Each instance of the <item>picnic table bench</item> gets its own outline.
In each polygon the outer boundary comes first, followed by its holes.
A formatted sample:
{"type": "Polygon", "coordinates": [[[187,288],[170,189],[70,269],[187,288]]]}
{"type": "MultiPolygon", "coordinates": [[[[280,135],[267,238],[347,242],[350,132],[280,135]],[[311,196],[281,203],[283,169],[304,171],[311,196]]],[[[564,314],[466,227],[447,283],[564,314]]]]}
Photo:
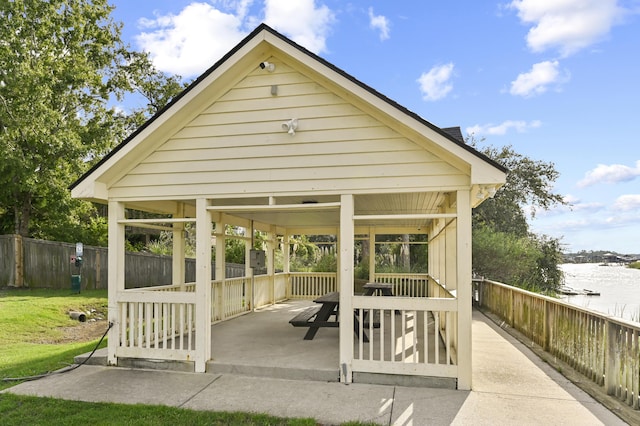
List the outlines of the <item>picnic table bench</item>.
{"type": "Polygon", "coordinates": [[[323,305],[317,305],[305,309],[299,313],[293,318],[289,321],[293,326],[298,327],[338,327],[339,323],[337,319],[333,321],[325,320],[326,321],[321,320],[319,321],[317,317],[318,313],[322,310],[323,305]]]}

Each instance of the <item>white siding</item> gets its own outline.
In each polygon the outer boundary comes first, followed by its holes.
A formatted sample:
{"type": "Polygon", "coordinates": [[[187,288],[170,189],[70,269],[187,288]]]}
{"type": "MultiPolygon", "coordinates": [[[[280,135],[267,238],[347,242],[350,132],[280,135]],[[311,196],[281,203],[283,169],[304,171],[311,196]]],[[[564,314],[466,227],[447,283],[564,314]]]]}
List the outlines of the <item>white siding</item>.
{"type": "Polygon", "coordinates": [[[349,191],[354,193],[375,191],[442,189],[468,184],[469,177],[316,83],[278,62],[274,73],[258,70],[254,71],[166,141],[161,147],[149,155],[112,186],[110,195],[119,198],[160,198],[180,196],[243,194],[268,194],[279,195],[308,192],[321,193],[349,191]],[[289,135],[281,128],[282,122],[297,117],[299,124],[295,135],[289,135]],[[277,86],[277,95],[270,94],[273,85],[277,86]]]}

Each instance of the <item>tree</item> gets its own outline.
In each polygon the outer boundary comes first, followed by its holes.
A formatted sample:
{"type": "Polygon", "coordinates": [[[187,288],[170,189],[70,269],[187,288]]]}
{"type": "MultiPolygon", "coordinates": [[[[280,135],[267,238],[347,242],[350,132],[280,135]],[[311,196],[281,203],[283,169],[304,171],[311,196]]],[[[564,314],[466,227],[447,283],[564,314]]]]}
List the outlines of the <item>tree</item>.
{"type": "Polygon", "coordinates": [[[118,87],[126,88],[143,99],[142,105],[133,109],[125,118],[125,132],[130,133],[143,124],[152,116],[161,111],[174,97],[185,89],[188,84],[182,83],[179,75],[169,76],[156,70],[147,53],[131,51],[123,51],[124,63],[119,67],[117,75],[113,83],[118,87]]]}
{"type": "Polygon", "coordinates": [[[487,225],[499,231],[513,233],[520,236],[527,236],[529,231],[526,217],[534,217],[536,208],[547,210],[553,206],[565,203],[561,195],[553,193],[553,184],[559,175],[553,163],[534,160],[516,152],[510,145],[499,148],[489,146],[483,149],[478,149],[478,143],[471,137],[468,141],[472,146],[508,169],[506,184],[491,199],[487,200],[475,209],[473,217],[474,223],[487,225]],[[524,210],[529,207],[529,214],[524,210]]]}
{"type": "Polygon", "coordinates": [[[160,108],[176,91],[177,78],[169,78],[153,69],[147,57],[128,50],[120,38],[121,25],[110,18],[113,8],[104,0],[65,0],[33,1],[0,1],[0,95],[0,233],[13,232],[23,236],[52,237],[67,241],[89,229],[104,229],[94,208],[81,201],[71,199],[67,187],[78,177],[113,147],[144,115],[160,108]],[[113,102],[136,90],[149,95],[149,104],[129,116],[112,106],[113,102]]]}
{"type": "Polygon", "coordinates": [[[562,280],[562,273],[558,266],[562,259],[557,240],[542,236],[530,235],[524,238],[513,233],[499,231],[480,224],[473,231],[473,264],[474,272],[484,277],[517,286],[534,291],[546,292],[555,290],[562,280]]]}
{"type": "Polygon", "coordinates": [[[508,169],[506,184],[496,192],[495,196],[473,210],[473,266],[474,272],[489,278],[530,289],[546,291],[555,289],[561,284],[562,274],[558,267],[562,259],[559,241],[547,236],[539,236],[530,232],[527,217],[534,217],[536,209],[548,209],[555,205],[564,204],[562,196],[553,192],[552,185],[559,175],[552,163],[537,161],[515,152],[511,145],[500,148],[490,146],[480,150],[472,135],[467,140],[469,144],[508,169]]]}

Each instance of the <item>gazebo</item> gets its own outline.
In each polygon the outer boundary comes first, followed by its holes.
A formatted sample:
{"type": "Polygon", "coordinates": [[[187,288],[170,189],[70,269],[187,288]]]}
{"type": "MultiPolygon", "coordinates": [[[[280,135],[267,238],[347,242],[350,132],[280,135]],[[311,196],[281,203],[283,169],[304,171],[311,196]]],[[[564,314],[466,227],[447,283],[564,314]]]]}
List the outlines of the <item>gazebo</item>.
{"type": "Polygon", "coordinates": [[[108,288],[109,321],[108,364],[117,365],[120,358],[191,361],[195,372],[205,372],[211,357],[211,325],[287,298],[314,298],[330,291],[339,291],[339,378],[349,384],[360,373],[449,378],[461,389],[471,389],[471,210],[505,183],[505,169],[463,142],[458,129],[440,129],[265,25],[260,26],[71,186],[72,197],[108,204],[109,237],[108,288]],[[172,285],[128,289],[125,280],[125,228],[134,226],[171,231],[173,236],[172,285]],[[376,274],[373,252],[377,235],[422,234],[428,243],[428,274],[376,274]],[[299,274],[289,270],[289,238],[295,235],[334,235],[337,239],[337,272],[299,274]],[[265,275],[254,276],[251,266],[262,265],[262,255],[247,244],[245,277],[226,278],[223,261],[217,261],[213,272],[211,259],[224,260],[227,224],[247,228],[246,241],[251,241],[256,230],[266,233],[265,275]],[[367,297],[354,292],[354,246],[357,239],[369,240],[369,281],[392,283],[393,297],[367,297]],[[196,282],[185,282],[185,226],[196,234],[196,282]],[[127,218],[128,209],[154,213],[153,219],[127,218]],[[277,249],[285,252],[282,271],[276,271],[273,259],[277,249]],[[363,313],[380,319],[377,328],[357,319],[363,313]],[[369,341],[362,341],[363,333],[354,333],[354,327],[369,328],[369,341]]]}

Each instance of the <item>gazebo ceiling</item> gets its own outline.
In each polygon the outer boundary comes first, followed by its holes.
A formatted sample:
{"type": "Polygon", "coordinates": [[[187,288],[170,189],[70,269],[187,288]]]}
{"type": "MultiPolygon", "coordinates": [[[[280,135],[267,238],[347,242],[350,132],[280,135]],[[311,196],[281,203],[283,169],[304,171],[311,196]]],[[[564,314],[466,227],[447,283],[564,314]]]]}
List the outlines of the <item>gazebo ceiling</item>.
{"type": "MultiPolygon", "coordinates": [[[[211,208],[212,212],[221,212],[232,216],[265,224],[288,228],[334,228],[340,226],[340,195],[321,195],[312,197],[306,196],[285,196],[276,198],[260,197],[211,199],[211,208]]],[[[433,218],[417,217],[402,217],[409,215],[432,215],[444,213],[451,207],[448,193],[440,192],[373,194],[361,194],[354,197],[354,214],[361,217],[356,221],[356,226],[382,226],[426,228],[433,218]],[[377,216],[368,220],[362,216],[377,216]],[[380,216],[395,216],[392,218],[380,218],[380,216]]],[[[194,209],[195,205],[192,201],[184,201],[186,216],[191,216],[195,213],[194,209]]],[[[137,203],[133,208],[147,210],[144,204],[137,203]]]]}

